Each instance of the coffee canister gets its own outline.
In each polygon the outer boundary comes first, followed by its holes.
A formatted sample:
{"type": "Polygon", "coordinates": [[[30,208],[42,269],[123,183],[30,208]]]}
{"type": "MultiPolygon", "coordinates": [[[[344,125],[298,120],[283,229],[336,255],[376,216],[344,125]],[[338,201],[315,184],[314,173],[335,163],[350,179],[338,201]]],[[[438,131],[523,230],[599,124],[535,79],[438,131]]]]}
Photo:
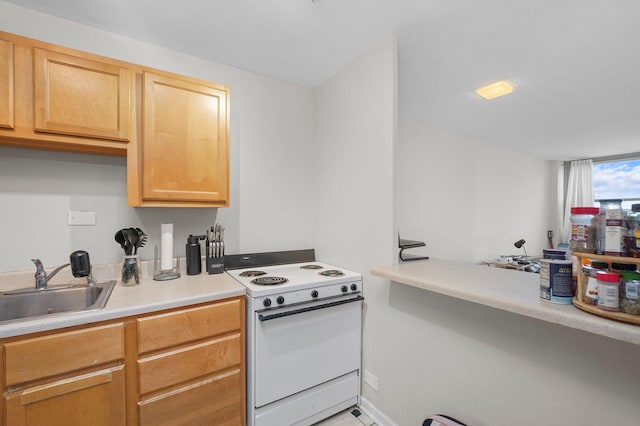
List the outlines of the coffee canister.
{"type": "Polygon", "coordinates": [[[572,260],[541,259],[540,262],[540,295],[541,299],[554,303],[563,304],[571,304],[574,296],[574,288],[572,278],[572,260]]]}

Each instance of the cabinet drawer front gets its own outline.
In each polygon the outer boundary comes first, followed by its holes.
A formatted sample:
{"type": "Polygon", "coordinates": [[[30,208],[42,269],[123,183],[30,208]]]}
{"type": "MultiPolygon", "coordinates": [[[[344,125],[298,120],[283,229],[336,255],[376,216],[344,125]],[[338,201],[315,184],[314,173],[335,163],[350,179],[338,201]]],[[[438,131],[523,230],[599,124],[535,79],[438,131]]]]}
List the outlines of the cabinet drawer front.
{"type": "Polygon", "coordinates": [[[239,369],[226,374],[209,379],[139,403],[139,417],[141,425],[179,425],[188,424],[217,425],[221,424],[230,425],[242,425],[244,417],[242,383],[242,376],[239,369]]]}
{"type": "Polygon", "coordinates": [[[69,372],[106,363],[112,361],[124,358],[124,332],[123,323],[117,323],[93,328],[49,335],[5,344],[5,359],[6,385],[11,385],[50,376],[69,372]]]}
{"type": "Polygon", "coordinates": [[[143,353],[206,338],[240,329],[243,314],[241,305],[244,301],[240,299],[236,299],[207,306],[142,318],[138,320],[138,353],[143,353]]]}
{"type": "Polygon", "coordinates": [[[0,39],[0,128],[8,128],[12,129],[14,125],[14,47],[12,42],[0,39]]]}
{"type": "Polygon", "coordinates": [[[34,81],[35,131],[125,141],[129,140],[130,106],[130,70],[114,64],[99,62],[34,47],[34,81]]]}
{"type": "Polygon", "coordinates": [[[210,341],[138,360],[140,393],[143,394],[166,387],[189,381],[228,368],[241,365],[242,356],[241,351],[241,334],[236,334],[219,339],[210,341]]]}

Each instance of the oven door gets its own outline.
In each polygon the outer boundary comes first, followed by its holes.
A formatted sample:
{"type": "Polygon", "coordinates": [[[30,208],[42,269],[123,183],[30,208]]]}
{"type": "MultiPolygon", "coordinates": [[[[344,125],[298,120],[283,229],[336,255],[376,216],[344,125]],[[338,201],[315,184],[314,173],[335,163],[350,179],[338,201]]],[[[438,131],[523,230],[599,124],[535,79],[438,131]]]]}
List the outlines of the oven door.
{"type": "Polygon", "coordinates": [[[308,304],[256,312],[255,355],[255,406],[260,407],[343,375],[360,369],[361,355],[362,296],[344,298],[327,299],[308,304]]]}

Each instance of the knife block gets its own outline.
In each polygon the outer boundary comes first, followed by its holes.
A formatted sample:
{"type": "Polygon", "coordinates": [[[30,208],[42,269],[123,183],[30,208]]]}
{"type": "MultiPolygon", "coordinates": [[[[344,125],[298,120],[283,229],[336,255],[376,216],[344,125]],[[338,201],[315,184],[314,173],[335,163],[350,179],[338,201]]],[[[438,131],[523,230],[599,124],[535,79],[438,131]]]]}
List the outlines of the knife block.
{"type": "Polygon", "coordinates": [[[208,274],[218,274],[223,273],[225,268],[224,265],[224,256],[215,257],[207,255],[206,258],[206,266],[208,274]]]}

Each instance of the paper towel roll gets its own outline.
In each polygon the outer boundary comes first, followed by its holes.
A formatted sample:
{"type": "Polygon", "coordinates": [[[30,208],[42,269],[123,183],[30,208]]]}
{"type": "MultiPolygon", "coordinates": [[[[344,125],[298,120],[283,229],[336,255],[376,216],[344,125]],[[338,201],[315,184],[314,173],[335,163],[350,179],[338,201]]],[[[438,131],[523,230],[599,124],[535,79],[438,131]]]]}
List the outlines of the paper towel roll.
{"type": "Polygon", "coordinates": [[[167,223],[165,224],[161,224],[161,270],[165,271],[173,269],[173,223],[167,223]]]}

